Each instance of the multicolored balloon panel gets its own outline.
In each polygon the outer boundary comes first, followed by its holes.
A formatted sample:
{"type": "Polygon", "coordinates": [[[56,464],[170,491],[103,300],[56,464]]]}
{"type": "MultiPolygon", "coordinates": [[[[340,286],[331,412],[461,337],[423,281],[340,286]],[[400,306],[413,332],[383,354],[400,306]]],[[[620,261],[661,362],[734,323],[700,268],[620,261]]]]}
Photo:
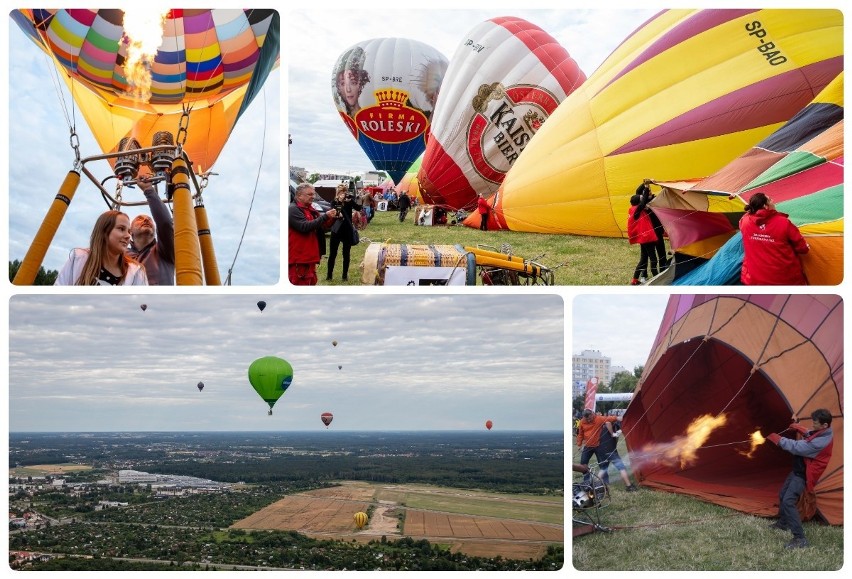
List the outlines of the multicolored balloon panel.
{"type": "MultiPolygon", "coordinates": [[[[668,232],[671,245],[679,257],[695,260],[709,259],[730,239],[736,237],[744,206],[755,192],[763,192],[775,202],[779,211],[786,213],[806,238],[812,249],[801,258],[808,282],[815,285],[838,285],[843,279],[843,180],[844,76],[842,72],[810,103],[781,128],[711,176],[696,182],[657,183],[663,188],[651,205],[668,232]]],[[[713,275],[707,268],[720,270],[712,260],[697,271],[681,276],[677,264],[674,283],[692,285],[713,275]]],[[[709,279],[714,285],[726,283],[725,279],[709,279]]],[[[742,246],[738,248],[741,263],[742,246]]],[[[692,265],[683,269],[692,271],[692,265]]]]}
{"type": "Polygon", "coordinates": [[[483,22],[467,33],[450,61],[432,122],[432,132],[418,176],[424,202],[456,209],[473,209],[479,194],[493,195],[521,152],[562,100],[587,78],[563,46],[538,26],[520,18],[502,17],[483,22]]]}
{"type": "Polygon", "coordinates": [[[581,87],[568,97],[532,139],[507,175],[497,195],[493,213],[500,227],[514,230],[618,237],[625,236],[629,197],[644,178],[670,181],[701,178],[714,172],[788,121],[843,70],[843,14],[838,10],[731,9],[727,10],[664,10],[631,34],[581,87]]]}
{"type": "Polygon", "coordinates": [[[321,420],[326,427],[330,425],[333,420],[333,414],[329,412],[326,412],[321,414],[321,420]]]}
{"type": "Polygon", "coordinates": [[[358,529],[362,529],[366,525],[368,521],[368,515],[363,512],[358,512],[353,516],[355,524],[358,529]]]}
{"type": "Polygon", "coordinates": [[[207,170],[214,164],[237,120],[260,90],[269,74],[277,64],[279,53],[279,17],[277,11],[266,9],[174,9],[164,12],[160,44],[153,58],[145,60],[142,67],[150,72],[149,98],[133,96],[139,86],[130,81],[131,74],[125,69],[129,48],[136,39],[129,38],[125,12],[118,9],[22,9],[13,11],[11,17],[29,37],[53,59],[103,152],[115,152],[122,138],[134,137],[146,148],[156,132],[167,131],[174,135],[179,131],[183,103],[192,103],[185,149],[193,164],[207,170]]]}
{"type": "Polygon", "coordinates": [[[341,117],[376,169],[385,170],[396,184],[411,165],[423,152],[429,132],[430,119],[448,64],[447,58],[430,45],[404,38],[377,38],[360,42],[350,47],[339,56],[332,71],[331,86],[333,98],[341,117]]]}

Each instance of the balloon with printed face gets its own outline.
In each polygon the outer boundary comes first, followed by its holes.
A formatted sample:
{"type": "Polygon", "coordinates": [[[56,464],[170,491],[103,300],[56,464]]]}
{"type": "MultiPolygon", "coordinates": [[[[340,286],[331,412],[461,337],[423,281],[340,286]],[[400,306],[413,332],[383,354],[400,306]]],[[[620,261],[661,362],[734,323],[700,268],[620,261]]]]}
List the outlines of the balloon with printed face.
{"type": "Polygon", "coordinates": [[[331,423],[333,419],[333,414],[329,412],[325,412],[321,414],[321,420],[326,427],[327,428],[331,423]]]}
{"type": "Polygon", "coordinates": [[[360,42],[346,49],[337,59],[332,70],[331,85],[333,99],[342,119],[376,169],[386,171],[395,183],[399,182],[407,170],[425,149],[430,120],[448,63],[447,58],[433,47],[421,42],[404,38],[376,38],[360,42]]]}
{"type": "MultiPolygon", "coordinates": [[[[582,86],[564,100],[528,144],[508,172],[493,202],[493,226],[509,230],[616,237],[625,237],[630,196],[644,180],[671,181],[702,178],[714,173],[789,121],[843,70],[843,13],[832,9],[742,9],[678,9],[661,11],[626,38],[582,86]]],[[[476,217],[465,224],[478,227],[480,220],[476,217]]]]}
{"type": "Polygon", "coordinates": [[[431,134],[417,178],[424,202],[456,209],[473,209],[479,194],[490,196],[496,191],[507,172],[531,139],[560,103],[586,79],[585,75],[565,48],[549,34],[534,24],[517,17],[501,17],[482,22],[464,36],[450,61],[432,121],[431,134]]]}
{"type": "Polygon", "coordinates": [[[236,122],[261,90],[265,81],[278,62],[280,17],[274,9],[166,9],[152,19],[152,14],[128,9],[23,9],[11,11],[11,17],[36,45],[50,56],[104,153],[116,152],[122,141],[132,138],[147,147],[155,134],[166,131],[174,137],[180,127],[187,127],[183,147],[193,164],[209,171],[224,146],[236,122]],[[186,124],[182,120],[184,103],[193,106],[186,124]],[[143,40],[154,39],[145,52],[143,40]],[[143,49],[137,58],[137,48],[143,49]]]}
{"type": "Polygon", "coordinates": [[[269,413],[271,416],[273,406],[289,387],[293,379],[293,369],[289,362],[274,356],[266,356],[253,361],[248,370],[248,377],[251,384],[257,393],[269,406],[269,413]]]}

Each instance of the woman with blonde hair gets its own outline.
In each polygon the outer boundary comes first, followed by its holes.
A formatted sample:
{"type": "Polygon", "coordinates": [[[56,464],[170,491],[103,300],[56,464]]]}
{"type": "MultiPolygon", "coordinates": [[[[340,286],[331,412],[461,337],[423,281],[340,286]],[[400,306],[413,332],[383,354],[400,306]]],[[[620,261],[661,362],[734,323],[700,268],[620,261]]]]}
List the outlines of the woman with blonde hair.
{"type": "Polygon", "coordinates": [[[147,277],[143,266],[127,255],[127,250],[130,239],[130,221],[128,215],[119,211],[111,210],[105,212],[98,217],[91,233],[89,248],[76,248],[72,250],[68,260],[59,272],[55,285],[147,285],[147,277]]]}

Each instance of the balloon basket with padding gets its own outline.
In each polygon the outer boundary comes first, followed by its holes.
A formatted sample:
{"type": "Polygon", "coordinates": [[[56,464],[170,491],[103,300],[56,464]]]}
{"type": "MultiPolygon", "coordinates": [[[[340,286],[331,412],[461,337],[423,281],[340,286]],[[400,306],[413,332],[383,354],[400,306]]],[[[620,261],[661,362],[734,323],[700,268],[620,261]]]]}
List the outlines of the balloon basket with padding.
{"type": "Polygon", "coordinates": [[[367,248],[362,266],[362,283],[366,285],[440,286],[451,285],[476,285],[476,260],[473,254],[460,245],[434,245],[371,243],[367,248]]]}

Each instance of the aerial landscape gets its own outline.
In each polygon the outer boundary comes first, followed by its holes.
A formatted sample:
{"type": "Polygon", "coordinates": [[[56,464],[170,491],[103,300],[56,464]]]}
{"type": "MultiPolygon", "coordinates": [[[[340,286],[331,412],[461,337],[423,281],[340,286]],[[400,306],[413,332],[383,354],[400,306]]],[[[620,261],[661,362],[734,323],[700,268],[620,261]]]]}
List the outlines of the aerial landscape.
{"type": "Polygon", "coordinates": [[[561,567],[563,556],[563,442],[561,433],[488,433],[481,433],[331,433],[286,435],[263,433],[89,433],[14,434],[11,438],[10,501],[12,565],[33,569],[161,569],[180,564],[201,569],[553,569],[561,567]],[[367,513],[368,521],[361,529],[353,518],[357,512],[367,513]],[[26,561],[31,552],[39,552],[40,561],[26,561]]]}
{"type": "Polygon", "coordinates": [[[356,307],[348,296],[176,296],[31,296],[15,296],[10,303],[9,551],[11,568],[26,570],[492,570],[555,570],[564,566],[564,381],[562,299],[557,296],[359,296],[356,307]],[[54,360],[50,367],[34,367],[32,360],[48,354],[54,360]]]}

